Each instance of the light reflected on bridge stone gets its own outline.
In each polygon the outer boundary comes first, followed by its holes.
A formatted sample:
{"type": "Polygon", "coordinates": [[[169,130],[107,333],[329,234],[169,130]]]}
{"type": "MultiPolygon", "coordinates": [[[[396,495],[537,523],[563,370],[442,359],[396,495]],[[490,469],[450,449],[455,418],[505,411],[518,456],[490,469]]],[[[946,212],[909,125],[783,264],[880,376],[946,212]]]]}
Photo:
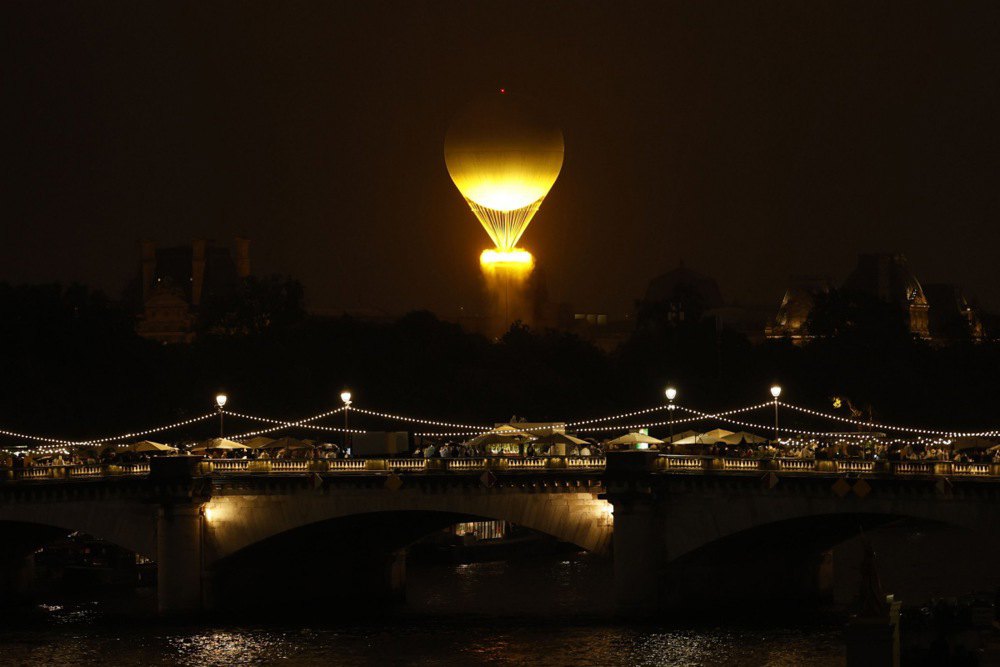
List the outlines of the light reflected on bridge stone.
{"type": "Polygon", "coordinates": [[[608,526],[612,526],[614,522],[614,507],[612,503],[602,499],[594,499],[592,507],[593,509],[595,518],[603,525],[608,526]]]}

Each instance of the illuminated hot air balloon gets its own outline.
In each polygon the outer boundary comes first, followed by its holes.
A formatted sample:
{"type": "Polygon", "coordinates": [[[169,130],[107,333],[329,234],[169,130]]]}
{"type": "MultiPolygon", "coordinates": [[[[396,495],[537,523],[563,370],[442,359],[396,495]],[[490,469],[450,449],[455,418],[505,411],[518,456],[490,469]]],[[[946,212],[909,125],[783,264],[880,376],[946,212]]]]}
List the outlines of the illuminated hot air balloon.
{"type": "Polygon", "coordinates": [[[502,90],[468,106],[452,123],[445,140],[445,161],[451,178],[494,243],[495,250],[486,250],[480,259],[484,263],[532,263],[531,254],[517,249],[516,245],[559,175],[563,163],[564,143],[561,131],[525,103],[502,90]]]}

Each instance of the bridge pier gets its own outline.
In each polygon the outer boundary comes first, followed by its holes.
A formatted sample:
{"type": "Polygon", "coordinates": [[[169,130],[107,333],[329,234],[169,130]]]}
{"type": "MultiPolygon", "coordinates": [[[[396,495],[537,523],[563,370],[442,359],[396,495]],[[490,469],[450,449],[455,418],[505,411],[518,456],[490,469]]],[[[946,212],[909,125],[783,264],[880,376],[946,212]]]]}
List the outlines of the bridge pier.
{"type": "Polygon", "coordinates": [[[612,541],[615,605],[618,612],[625,615],[651,615],[661,607],[660,593],[664,562],[663,543],[663,527],[650,484],[649,475],[655,467],[656,452],[635,451],[608,454],[606,477],[607,499],[614,506],[614,527],[612,541]]]}
{"type": "Polygon", "coordinates": [[[615,607],[621,613],[627,615],[650,615],[657,611],[661,605],[660,595],[662,531],[655,509],[650,502],[634,500],[615,503],[615,510],[613,542],[613,562],[615,607]]]}
{"type": "MultiPolygon", "coordinates": [[[[617,612],[623,615],[645,616],[673,610],[704,611],[723,608],[735,601],[749,600],[757,604],[807,603],[821,606],[833,600],[833,555],[822,539],[827,529],[844,529],[819,520],[810,523],[814,531],[798,530],[795,539],[788,543],[786,534],[764,530],[719,540],[717,532],[739,509],[726,503],[718,514],[706,514],[696,505],[706,501],[701,495],[689,509],[680,506],[691,501],[665,485],[657,467],[656,452],[628,451],[608,454],[606,473],[606,498],[614,507],[613,555],[614,565],[614,593],[617,612]]],[[[752,489],[759,486],[758,480],[751,478],[752,489]]]]}
{"type": "Polygon", "coordinates": [[[202,581],[202,561],[203,514],[200,504],[186,504],[169,504],[160,506],[157,519],[157,586],[158,608],[160,614],[167,615],[194,613],[203,609],[202,581]]]}
{"type": "Polygon", "coordinates": [[[195,456],[156,457],[151,461],[150,478],[155,484],[155,496],[159,502],[156,527],[157,597],[159,614],[172,615],[196,613],[204,609],[203,581],[204,505],[211,496],[211,486],[200,479],[195,479],[201,457],[195,456]]]}

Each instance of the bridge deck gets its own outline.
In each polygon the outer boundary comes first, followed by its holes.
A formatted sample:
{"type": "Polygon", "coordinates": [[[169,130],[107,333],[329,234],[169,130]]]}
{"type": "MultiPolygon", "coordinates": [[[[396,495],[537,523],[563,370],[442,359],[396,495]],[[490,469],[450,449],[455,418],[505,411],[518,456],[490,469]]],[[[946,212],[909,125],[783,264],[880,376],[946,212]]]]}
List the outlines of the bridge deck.
{"type": "MultiPolygon", "coordinates": [[[[606,461],[603,457],[548,457],[523,459],[492,458],[438,459],[389,458],[383,459],[344,459],[321,461],[220,459],[201,461],[197,471],[204,476],[335,474],[339,475],[376,474],[480,473],[488,470],[498,473],[537,472],[594,474],[604,472],[606,461]]],[[[822,476],[849,474],[853,476],[950,477],[1000,478],[1000,463],[968,463],[933,461],[816,460],[792,458],[759,459],[677,455],[656,456],[654,470],[661,474],[712,474],[755,475],[770,472],[795,475],[822,476]]],[[[143,477],[149,475],[150,463],[126,463],[128,464],[37,466],[21,469],[0,469],[0,483],[116,477],[143,477]]]]}

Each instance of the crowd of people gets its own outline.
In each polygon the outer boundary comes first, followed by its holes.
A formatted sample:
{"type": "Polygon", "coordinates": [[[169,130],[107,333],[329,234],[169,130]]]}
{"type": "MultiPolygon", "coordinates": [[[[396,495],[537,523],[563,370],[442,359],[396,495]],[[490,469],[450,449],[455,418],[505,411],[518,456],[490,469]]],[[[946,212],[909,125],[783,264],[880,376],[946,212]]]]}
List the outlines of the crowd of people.
{"type": "Polygon", "coordinates": [[[553,445],[542,445],[529,441],[520,443],[512,443],[506,446],[498,445],[477,445],[470,442],[446,442],[439,444],[431,443],[416,446],[411,453],[411,457],[428,459],[435,458],[451,459],[456,458],[475,458],[508,456],[515,457],[530,458],[556,456],[578,456],[582,457],[603,456],[606,449],[598,442],[588,442],[580,445],[564,446],[564,449],[558,449],[553,445]]]}
{"type": "MultiPolygon", "coordinates": [[[[1000,463],[1000,445],[962,448],[943,443],[867,441],[799,441],[728,444],[724,443],[691,445],[651,444],[648,449],[662,453],[750,459],[791,458],[814,460],[864,460],[954,462],[967,463],[1000,463]]],[[[527,441],[484,445],[471,442],[436,441],[420,440],[409,454],[416,459],[452,459],[498,457],[534,458],[554,456],[598,457],[615,448],[592,439],[577,445],[548,445],[527,441]]],[[[77,448],[46,454],[0,451],[0,469],[21,469],[39,466],[56,466],[114,465],[147,462],[150,458],[173,452],[139,452],[124,448],[108,446],[77,448]]],[[[352,457],[350,449],[336,444],[299,441],[286,447],[235,448],[229,449],[199,449],[196,443],[180,444],[175,451],[182,454],[196,453],[214,459],[275,460],[332,460],[352,457]]]]}
{"type": "Polygon", "coordinates": [[[771,442],[733,445],[721,443],[691,447],[672,446],[667,443],[658,447],[662,453],[707,455],[717,457],[754,459],[791,458],[814,460],[863,460],[955,462],[966,463],[1000,463],[1000,445],[990,447],[986,442],[984,446],[958,449],[946,444],[927,444],[919,442],[889,442],[875,440],[871,441],[835,442],[771,442]]]}

